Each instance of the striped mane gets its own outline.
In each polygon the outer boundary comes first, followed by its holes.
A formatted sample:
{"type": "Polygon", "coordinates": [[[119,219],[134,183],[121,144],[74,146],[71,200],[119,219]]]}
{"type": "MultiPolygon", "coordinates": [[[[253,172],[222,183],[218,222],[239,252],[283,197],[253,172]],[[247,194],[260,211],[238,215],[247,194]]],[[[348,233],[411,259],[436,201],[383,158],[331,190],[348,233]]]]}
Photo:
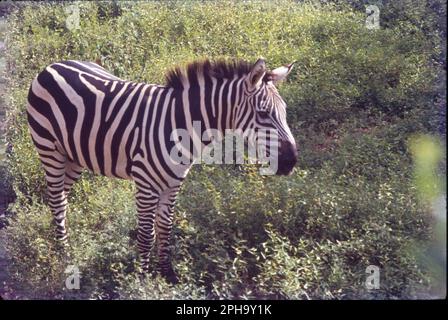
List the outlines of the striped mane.
{"type": "Polygon", "coordinates": [[[201,74],[218,79],[228,79],[236,76],[240,77],[247,74],[251,71],[253,64],[243,60],[223,60],[225,59],[215,60],[204,59],[194,61],[184,66],[175,67],[166,74],[166,86],[172,88],[181,89],[183,88],[182,81],[195,76],[201,74]]]}

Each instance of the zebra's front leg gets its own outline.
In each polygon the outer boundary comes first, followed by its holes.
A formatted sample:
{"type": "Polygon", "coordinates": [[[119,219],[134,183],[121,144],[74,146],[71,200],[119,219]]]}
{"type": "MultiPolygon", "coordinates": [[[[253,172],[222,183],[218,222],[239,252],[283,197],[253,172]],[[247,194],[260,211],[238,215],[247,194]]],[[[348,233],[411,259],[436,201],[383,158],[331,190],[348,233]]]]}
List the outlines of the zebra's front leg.
{"type": "Polygon", "coordinates": [[[149,272],[149,263],[151,250],[153,247],[155,240],[155,233],[154,226],[155,214],[159,200],[159,195],[149,188],[141,187],[137,186],[136,201],[138,220],[137,240],[137,244],[141,266],[143,273],[149,272]]]}
{"type": "Polygon", "coordinates": [[[64,189],[64,190],[66,197],[68,196],[73,185],[79,178],[81,175],[83,168],[75,163],[70,161],[67,161],[65,170],[64,189]]]}
{"type": "Polygon", "coordinates": [[[165,277],[170,283],[178,283],[178,278],[172,267],[171,256],[170,243],[174,212],[175,200],[181,186],[176,186],[178,187],[170,188],[162,193],[160,199],[156,217],[156,223],[158,246],[158,250],[159,268],[161,275],[165,277]]]}

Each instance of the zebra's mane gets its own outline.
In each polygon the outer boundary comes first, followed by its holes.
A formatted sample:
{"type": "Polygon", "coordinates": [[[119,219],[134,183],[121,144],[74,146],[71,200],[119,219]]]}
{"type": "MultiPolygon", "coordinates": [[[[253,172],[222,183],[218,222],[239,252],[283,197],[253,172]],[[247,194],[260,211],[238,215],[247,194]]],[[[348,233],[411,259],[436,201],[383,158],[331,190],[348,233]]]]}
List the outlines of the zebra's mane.
{"type": "Polygon", "coordinates": [[[247,74],[251,71],[253,64],[243,60],[223,60],[225,59],[215,60],[204,59],[202,60],[197,60],[190,63],[185,66],[178,66],[169,71],[166,75],[166,86],[174,88],[183,88],[182,82],[193,76],[200,75],[204,75],[218,79],[227,79],[236,76],[240,77],[247,74]]]}

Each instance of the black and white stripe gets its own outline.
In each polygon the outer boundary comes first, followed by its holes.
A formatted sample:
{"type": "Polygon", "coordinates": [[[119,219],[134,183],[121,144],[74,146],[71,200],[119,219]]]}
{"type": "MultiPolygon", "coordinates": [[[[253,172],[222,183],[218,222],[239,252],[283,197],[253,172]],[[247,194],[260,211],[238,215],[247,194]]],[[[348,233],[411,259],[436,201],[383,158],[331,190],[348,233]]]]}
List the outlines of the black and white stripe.
{"type": "Polygon", "coordinates": [[[160,269],[172,282],[177,280],[171,266],[169,246],[173,217],[175,198],[191,164],[178,164],[170,160],[170,152],[176,143],[170,139],[174,129],[186,129],[193,140],[195,133],[192,127],[193,121],[200,121],[203,130],[216,129],[222,132],[227,129],[275,128],[288,151],[283,152],[288,174],[293,168],[297,156],[294,139],[286,123],[286,106],[273,85],[285,77],[293,65],[268,72],[262,59],[253,65],[243,62],[211,62],[207,61],[193,62],[185,68],[176,68],[168,74],[166,86],[132,82],[117,78],[95,63],[76,61],[65,61],[51,64],[35,77],[29,90],[27,111],[30,131],[46,174],[49,202],[56,224],[57,239],[63,240],[67,239],[66,217],[67,195],[85,167],[99,175],[134,180],[137,187],[136,201],[138,216],[138,246],[143,270],[147,271],[149,267],[149,255],[157,234],[160,269]]]}

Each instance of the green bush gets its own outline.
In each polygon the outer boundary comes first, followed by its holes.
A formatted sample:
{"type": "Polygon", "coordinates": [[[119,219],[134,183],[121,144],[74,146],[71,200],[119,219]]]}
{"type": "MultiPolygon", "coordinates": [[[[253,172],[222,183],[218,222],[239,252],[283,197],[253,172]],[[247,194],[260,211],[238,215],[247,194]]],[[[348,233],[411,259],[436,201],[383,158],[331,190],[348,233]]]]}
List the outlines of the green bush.
{"type": "Polygon", "coordinates": [[[421,28],[408,29],[393,25],[379,30],[366,30],[364,11],[338,5],[300,4],[290,1],[238,3],[216,2],[119,3],[117,8],[101,3],[79,3],[81,16],[80,29],[71,31],[66,28],[64,5],[39,3],[23,7],[8,18],[8,62],[9,66],[7,138],[12,150],[8,158],[8,169],[17,197],[7,231],[7,246],[12,262],[8,271],[16,285],[29,292],[23,296],[30,298],[174,299],[209,298],[278,298],[297,299],[320,298],[392,298],[415,297],[431,285],[428,270],[418,265],[412,246],[425,244],[430,239],[431,229],[426,206],[420,203],[413,184],[412,163],[405,141],[414,133],[431,131],[439,113],[433,105],[434,84],[440,71],[431,58],[441,52],[436,37],[428,38],[421,28]],[[296,136],[300,154],[299,169],[290,177],[263,177],[251,166],[194,166],[184,185],[177,203],[174,230],[174,264],[182,282],[171,288],[159,277],[140,280],[136,274],[134,189],[132,183],[85,174],[75,186],[69,200],[68,224],[71,235],[68,246],[62,251],[53,239],[51,215],[45,203],[43,173],[27,130],[25,113],[26,95],[32,78],[49,63],[62,59],[101,60],[104,67],[120,77],[153,83],[163,83],[165,72],[175,64],[205,57],[236,57],[251,60],[263,55],[271,67],[297,60],[296,68],[288,81],[279,88],[288,105],[289,121],[296,136]],[[373,293],[365,288],[365,268],[371,264],[381,267],[381,288],[373,293]],[[67,265],[77,265],[81,272],[81,290],[74,292],[64,288],[67,265]]]}

